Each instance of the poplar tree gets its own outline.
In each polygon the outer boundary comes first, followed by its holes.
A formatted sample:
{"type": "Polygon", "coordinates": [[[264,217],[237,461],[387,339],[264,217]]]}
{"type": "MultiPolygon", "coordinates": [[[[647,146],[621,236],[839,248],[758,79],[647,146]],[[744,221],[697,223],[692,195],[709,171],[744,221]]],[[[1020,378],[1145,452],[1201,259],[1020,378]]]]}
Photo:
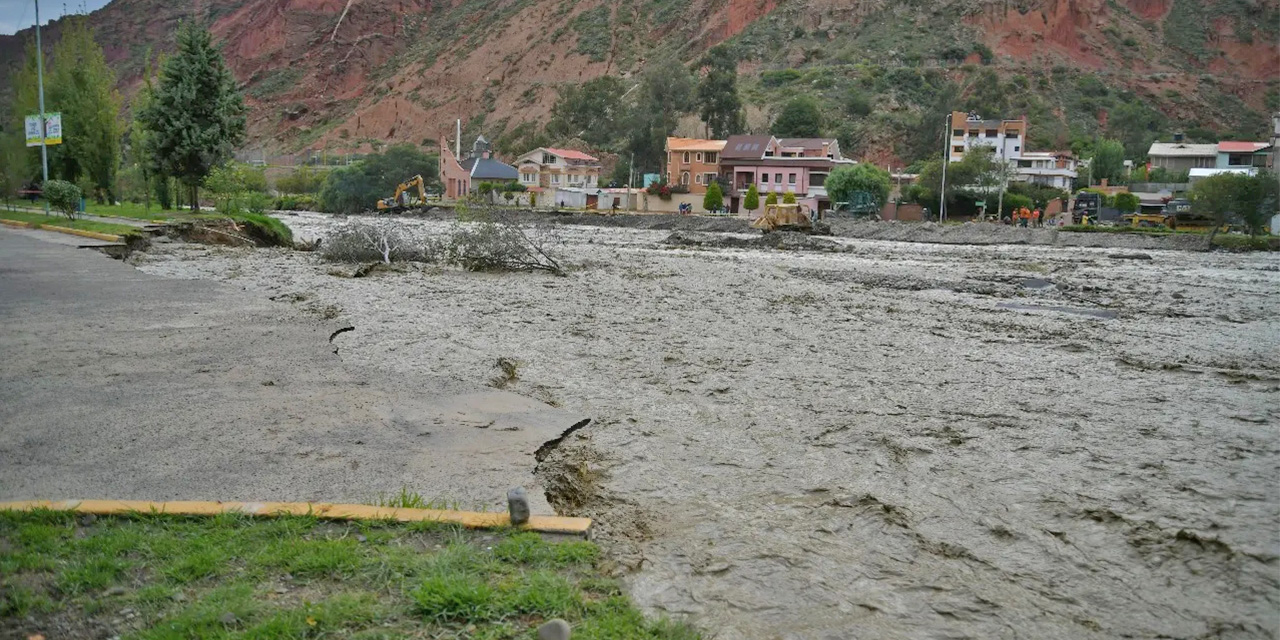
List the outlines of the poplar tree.
{"type": "Polygon", "coordinates": [[[62,113],[63,143],[50,148],[50,167],[52,172],[69,181],[79,181],[82,177],[91,182],[96,200],[114,199],[114,183],[120,160],[122,126],[119,118],[121,98],[117,90],[115,74],[107,64],[102,48],[97,44],[84,17],[70,20],[53,52],[53,62],[47,85],[46,111],[62,113]]]}
{"type": "Polygon", "coordinates": [[[150,102],[139,118],[150,133],[148,144],[161,174],[178,178],[189,191],[192,211],[199,211],[198,189],[213,168],[226,162],[245,137],[246,120],[243,100],[219,50],[214,47],[208,30],[193,23],[185,23],[179,28],[176,53],[164,61],[160,81],[150,102]]]}

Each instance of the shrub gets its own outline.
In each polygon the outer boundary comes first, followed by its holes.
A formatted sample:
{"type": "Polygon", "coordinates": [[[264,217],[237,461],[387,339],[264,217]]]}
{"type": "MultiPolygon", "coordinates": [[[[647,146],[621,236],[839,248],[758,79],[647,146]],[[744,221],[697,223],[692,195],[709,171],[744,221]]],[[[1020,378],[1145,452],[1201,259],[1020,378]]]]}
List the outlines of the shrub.
{"type": "Polygon", "coordinates": [[[778,205],[778,200],[777,193],[771,192],[767,194],[765,202],[766,206],[771,205],[778,205]]]}
{"type": "Polygon", "coordinates": [[[1011,217],[1013,212],[1019,209],[1026,208],[1030,210],[1035,208],[1035,203],[1030,197],[1012,193],[1006,193],[1004,197],[1002,211],[1000,212],[1002,217],[1011,217]]]}
{"type": "Polygon", "coordinates": [[[1137,211],[1141,205],[1138,197],[1132,193],[1125,192],[1114,195],[1114,206],[1122,213],[1131,213],[1137,211]]]}
{"type": "Polygon", "coordinates": [[[783,195],[783,204],[796,204],[797,201],[794,193],[789,192],[783,195]]]}
{"type": "Polygon", "coordinates": [[[385,264],[401,261],[411,261],[450,264],[471,271],[546,271],[560,275],[564,271],[549,249],[550,238],[536,232],[532,234],[516,223],[489,221],[486,211],[476,215],[484,221],[460,225],[438,238],[415,239],[405,233],[394,223],[385,221],[373,223],[352,223],[344,227],[323,242],[321,254],[325,260],[337,262],[381,262],[385,264]]]}
{"type": "Polygon", "coordinates": [[[315,211],[319,210],[319,201],[316,197],[304,195],[283,195],[275,200],[274,207],[277,210],[290,211],[315,211]]]}
{"type": "Polygon", "coordinates": [[[828,192],[834,202],[852,202],[854,194],[858,192],[869,192],[875,200],[878,207],[882,207],[887,202],[892,186],[892,179],[888,172],[873,164],[861,163],[851,167],[843,166],[835,168],[826,180],[825,185],[828,192]]]}
{"type": "Polygon", "coordinates": [[[61,212],[69,219],[75,219],[83,193],[80,188],[71,182],[60,180],[50,180],[43,183],[43,193],[52,208],[61,212]]]}
{"type": "Polygon", "coordinates": [[[355,222],[343,227],[323,242],[321,254],[324,259],[336,262],[381,262],[387,265],[394,261],[434,261],[437,254],[429,248],[429,243],[423,242],[416,243],[400,229],[398,225],[389,221],[355,222]]]}
{"type": "Polygon", "coordinates": [[[276,189],[285,194],[318,194],[325,183],[325,174],[307,166],[303,166],[276,180],[276,189]]]}
{"type": "Polygon", "coordinates": [[[710,186],[708,187],[704,197],[703,206],[704,210],[711,212],[716,212],[723,208],[723,192],[718,182],[712,182],[710,186]]]}

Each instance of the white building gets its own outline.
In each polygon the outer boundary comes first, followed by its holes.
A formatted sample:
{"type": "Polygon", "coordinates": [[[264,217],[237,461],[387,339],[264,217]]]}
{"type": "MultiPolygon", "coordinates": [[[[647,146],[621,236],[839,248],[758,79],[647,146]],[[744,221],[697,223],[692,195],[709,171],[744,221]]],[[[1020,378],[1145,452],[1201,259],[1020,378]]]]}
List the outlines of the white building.
{"type": "Polygon", "coordinates": [[[1046,186],[1069,191],[1073,189],[1078,173],[1079,162],[1070,152],[1022,152],[1016,160],[1016,180],[1033,184],[1046,186]]]}
{"type": "Polygon", "coordinates": [[[997,160],[1015,161],[1021,158],[1024,151],[1027,131],[1027,123],[1025,119],[1011,120],[985,119],[978,115],[953,112],[951,118],[950,162],[960,162],[970,150],[979,147],[991,147],[997,160]]]}

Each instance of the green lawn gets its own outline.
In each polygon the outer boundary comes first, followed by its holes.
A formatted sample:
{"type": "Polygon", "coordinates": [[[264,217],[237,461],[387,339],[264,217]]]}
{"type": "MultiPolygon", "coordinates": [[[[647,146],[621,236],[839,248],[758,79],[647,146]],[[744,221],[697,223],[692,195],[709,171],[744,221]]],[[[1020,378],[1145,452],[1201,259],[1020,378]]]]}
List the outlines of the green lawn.
{"type": "Polygon", "coordinates": [[[114,216],[154,221],[164,221],[186,212],[178,210],[168,210],[162,211],[158,204],[153,202],[149,212],[144,210],[144,204],[122,203],[118,205],[97,204],[91,202],[86,205],[87,213],[103,216],[114,216]]]}
{"type": "Polygon", "coordinates": [[[203,518],[142,514],[92,519],[63,511],[0,512],[0,630],[0,638],[52,637],[73,628],[73,635],[130,639],[243,638],[532,638],[539,623],[557,616],[573,623],[575,639],[698,638],[697,632],[681,624],[647,619],[633,607],[615,582],[600,574],[598,547],[586,541],[548,542],[537,534],[511,530],[478,532],[438,523],[328,522],[306,517],[259,519],[236,515],[203,518]]]}
{"type": "Polygon", "coordinates": [[[123,236],[138,232],[137,228],[126,225],[106,223],[82,219],[70,220],[63,216],[57,215],[46,216],[41,213],[14,211],[0,211],[0,218],[31,223],[38,225],[49,225],[123,236]]]}

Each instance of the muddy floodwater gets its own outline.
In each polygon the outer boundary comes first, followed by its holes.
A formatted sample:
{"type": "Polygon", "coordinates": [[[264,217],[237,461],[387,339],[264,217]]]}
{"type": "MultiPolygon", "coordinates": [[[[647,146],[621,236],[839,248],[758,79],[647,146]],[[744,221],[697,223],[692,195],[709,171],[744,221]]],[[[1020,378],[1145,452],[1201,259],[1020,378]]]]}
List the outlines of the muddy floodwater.
{"type": "MultiPolygon", "coordinates": [[[[219,279],[273,297],[357,327],[342,342],[343,360],[389,370],[450,375],[483,385],[493,378],[498,357],[521,362],[512,390],[593,418],[547,453],[536,471],[558,511],[597,518],[597,537],[634,598],[651,613],[688,617],[718,638],[1274,638],[1280,616],[1280,256],[1074,248],[910,244],[836,238],[848,251],[812,252],[666,245],[669,231],[565,226],[557,250],[572,267],[568,276],[472,273],[420,265],[355,280],[313,254],[169,244],[136,258],[141,270],[174,277],[219,279]]],[[[301,235],[325,236],[342,221],[307,215],[282,218],[301,235]]],[[[446,228],[440,221],[402,220],[418,234],[446,228]]]]}

